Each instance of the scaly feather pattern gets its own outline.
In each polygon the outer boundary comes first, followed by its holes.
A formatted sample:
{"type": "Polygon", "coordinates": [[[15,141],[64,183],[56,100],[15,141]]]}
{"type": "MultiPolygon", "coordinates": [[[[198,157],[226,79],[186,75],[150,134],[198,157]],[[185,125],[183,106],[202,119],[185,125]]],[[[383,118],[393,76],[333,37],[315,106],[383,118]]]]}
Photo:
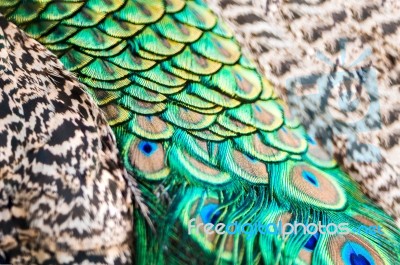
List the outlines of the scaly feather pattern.
{"type": "Polygon", "coordinates": [[[5,17],[0,16],[0,209],[0,264],[132,264],[132,205],[130,183],[134,184],[127,176],[119,157],[114,136],[99,108],[84,91],[82,85],[68,72],[51,52],[7,21],[5,17]]]}
{"type": "Polygon", "coordinates": [[[1,11],[58,55],[65,66],[75,73],[104,112],[118,139],[118,145],[128,171],[137,178],[155,228],[154,232],[139,211],[135,211],[135,264],[393,264],[399,261],[399,232],[389,217],[364,197],[358,188],[314,142],[296,120],[286,115],[288,109],[269,84],[242,53],[231,33],[201,1],[168,0],[164,1],[124,0],[48,1],[0,1],[1,11]],[[279,222],[288,223],[348,223],[350,228],[356,228],[363,224],[372,224],[381,226],[383,235],[352,232],[346,235],[308,234],[279,235],[267,233],[254,235],[205,233],[204,229],[194,230],[188,235],[188,223],[192,218],[196,224],[207,223],[253,222],[263,224],[279,222]]]}

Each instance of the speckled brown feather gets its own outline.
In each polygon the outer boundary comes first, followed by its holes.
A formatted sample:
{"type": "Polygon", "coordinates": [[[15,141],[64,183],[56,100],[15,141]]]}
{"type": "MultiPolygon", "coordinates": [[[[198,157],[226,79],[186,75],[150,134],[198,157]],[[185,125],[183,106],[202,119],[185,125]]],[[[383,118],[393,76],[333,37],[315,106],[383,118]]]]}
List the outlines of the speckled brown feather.
{"type": "Polygon", "coordinates": [[[1,16],[0,21],[0,200],[0,264],[131,264],[132,200],[124,169],[119,160],[114,137],[98,108],[83,91],[81,85],[62,66],[57,59],[41,45],[23,33],[1,16]]]}

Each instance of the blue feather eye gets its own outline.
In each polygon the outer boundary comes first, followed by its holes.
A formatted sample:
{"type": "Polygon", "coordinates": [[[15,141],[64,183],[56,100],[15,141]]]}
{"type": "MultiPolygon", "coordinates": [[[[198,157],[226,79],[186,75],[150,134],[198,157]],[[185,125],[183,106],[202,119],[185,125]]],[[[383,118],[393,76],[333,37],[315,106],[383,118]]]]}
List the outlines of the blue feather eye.
{"type": "Polygon", "coordinates": [[[220,216],[222,214],[216,209],[218,208],[218,204],[211,203],[206,205],[201,209],[200,216],[204,223],[211,223],[215,224],[220,216]]]}
{"type": "Polygon", "coordinates": [[[307,250],[312,251],[314,250],[318,241],[319,237],[319,233],[315,233],[317,234],[311,236],[311,237],[304,246],[307,250]]]}
{"type": "Polygon", "coordinates": [[[312,145],[316,145],[316,141],[311,137],[312,136],[306,135],[306,138],[307,142],[311,144],[312,145]]]}
{"type": "Polygon", "coordinates": [[[347,242],[344,246],[342,250],[342,254],[344,261],[346,265],[374,265],[375,263],[372,256],[371,255],[366,248],[359,244],[354,242],[347,242]]]}
{"type": "Polygon", "coordinates": [[[237,73],[235,73],[235,77],[240,81],[244,80],[243,79],[241,75],[237,73]]]}
{"type": "Polygon", "coordinates": [[[308,171],[304,170],[302,173],[303,178],[312,184],[317,187],[319,187],[319,184],[317,179],[313,173],[308,171]]]}
{"type": "Polygon", "coordinates": [[[141,140],[143,141],[140,141],[138,146],[142,153],[149,157],[150,156],[158,149],[157,144],[153,143],[154,142],[145,141],[141,140]]]}
{"type": "Polygon", "coordinates": [[[364,256],[360,254],[352,253],[350,257],[350,261],[352,265],[371,265],[371,264],[364,256]]]}
{"type": "Polygon", "coordinates": [[[252,163],[254,163],[258,161],[257,159],[252,156],[244,154],[243,155],[245,158],[246,156],[246,159],[250,161],[252,163]]]}

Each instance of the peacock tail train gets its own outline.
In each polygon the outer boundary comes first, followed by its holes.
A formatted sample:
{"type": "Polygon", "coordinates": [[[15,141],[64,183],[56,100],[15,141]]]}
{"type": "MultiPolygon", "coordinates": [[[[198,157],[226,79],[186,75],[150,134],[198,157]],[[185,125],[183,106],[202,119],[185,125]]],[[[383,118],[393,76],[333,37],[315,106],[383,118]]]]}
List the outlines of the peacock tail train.
{"type": "Polygon", "coordinates": [[[134,248],[135,264],[399,264],[400,235],[391,218],[373,204],[361,193],[359,188],[307,134],[296,118],[291,117],[286,104],[277,97],[271,85],[245,56],[229,30],[208,8],[202,1],[166,0],[87,0],[34,0],[30,1],[0,0],[0,12],[56,54],[64,65],[78,77],[104,112],[115,134],[125,167],[137,179],[153,225],[145,219],[139,210],[135,211],[134,248]],[[209,235],[202,229],[188,231],[192,223],[256,223],[265,225],[280,221],[284,224],[299,222],[306,224],[347,223],[352,232],[347,235],[320,233],[314,235],[302,233],[288,235],[269,233],[244,234],[218,233],[213,229],[209,235]],[[382,234],[375,234],[364,231],[354,232],[360,225],[372,225],[381,227],[382,234]]]}

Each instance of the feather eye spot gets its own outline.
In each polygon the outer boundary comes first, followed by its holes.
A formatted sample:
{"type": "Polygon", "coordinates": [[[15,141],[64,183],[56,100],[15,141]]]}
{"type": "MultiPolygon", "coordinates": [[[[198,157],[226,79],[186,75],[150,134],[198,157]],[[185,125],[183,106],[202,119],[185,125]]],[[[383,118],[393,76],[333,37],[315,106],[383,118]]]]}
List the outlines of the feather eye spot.
{"type": "Polygon", "coordinates": [[[200,212],[201,219],[202,219],[204,223],[209,223],[216,224],[221,214],[219,210],[217,210],[219,204],[211,203],[202,207],[202,208],[200,212]]]}
{"type": "Polygon", "coordinates": [[[371,264],[364,256],[360,254],[352,253],[350,257],[351,265],[369,265],[371,264]]]}
{"type": "Polygon", "coordinates": [[[158,148],[157,144],[147,141],[140,141],[139,145],[139,149],[143,152],[142,153],[148,157],[155,153],[158,148]]]}
{"type": "Polygon", "coordinates": [[[317,244],[319,237],[319,233],[315,233],[317,234],[311,236],[311,237],[304,246],[306,250],[312,251],[314,250],[317,244]]]}
{"type": "Polygon", "coordinates": [[[171,48],[171,44],[165,39],[160,37],[160,40],[163,45],[167,48],[171,48]]]}
{"type": "Polygon", "coordinates": [[[210,40],[212,40],[215,46],[221,54],[228,58],[232,57],[233,56],[230,51],[226,49],[223,44],[222,44],[217,40],[213,38],[210,40]]]}
{"type": "Polygon", "coordinates": [[[319,187],[319,183],[317,179],[313,173],[309,171],[304,170],[302,173],[303,178],[309,182],[316,187],[319,187]]]}
{"type": "Polygon", "coordinates": [[[373,238],[361,237],[352,233],[345,235],[340,235],[334,236],[328,239],[327,243],[329,256],[332,261],[336,264],[349,265],[373,265],[394,264],[393,262],[389,262],[390,256],[384,254],[383,252],[379,251],[379,246],[374,242],[373,238]]]}
{"type": "Polygon", "coordinates": [[[373,258],[369,252],[365,247],[358,243],[349,241],[349,242],[345,243],[342,250],[342,254],[346,265],[370,265],[375,264],[373,258]]]}
{"type": "Polygon", "coordinates": [[[251,163],[255,163],[258,162],[256,158],[252,156],[245,154],[242,155],[247,158],[251,163]]]}
{"type": "Polygon", "coordinates": [[[141,3],[135,3],[143,14],[149,17],[152,15],[151,11],[143,4],[141,3]]]}
{"type": "Polygon", "coordinates": [[[319,167],[331,168],[335,166],[336,162],[333,158],[331,154],[330,154],[320,147],[316,139],[308,135],[307,134],[305,138],[308,144],[308,147],[307,152],[305,155],[308,161],[315,165],[319,167]]]}
{"type": "Polygon", "coordinates": [[[281,147],[284,148],[288,148],[286,149],[292,152],[303,152],[307,147],[307,142],[303,139],[298,134],[296,131],[292,130],[289,129],[284,126],[282,126],[278,131],[277,136],[277,140],[285,145],[281,147]]]}
{"type": "Polygon", "coordinates": [[[269,175],[265,163],[262,162],[255,157],[247,153],[244,153],[237,150],[233,150],[232,154],[232,161],[235,165],[236,174],[241,177],[251,182],[260,183],[268,183],[269,175]]]}
{"type": "Polygon", "coordinates": [[[254,87],[247,79],[238,73],[235,73],[235,80],[236,78],[238,88],[247,93],[249,93],[253,91],[254,87]]]}
{"type": "Polygon", "coordinates": [[[308,135],[306,135],[306,138],[307,142],[311,144],[312,145],[316,145],[316,142],[313,137],[312,137],[308,135]]]}
{"type": "Polygon", "coordinates": [[[208,62],[205,58],[200,56],[201,55],[197,55],[196,53],[193,53],[193,57],[199,66],[204,67],[202,68],[207,68],[209,66],[208,62]]]}
{"type": "Polygon", "coordinates": [[[164,148],[162,142],[156,142],[138,138],[131,136],[131,140],[127,141],[124,152],[125,160],[129,170],[134,171],[138,177],[142,177],[149,180],[160,180],[164,178],[168,175],[170,171],[169,167],[165,164],[165,153],[164,148]]]}
{"type": "Polygon", "coordinates": [[[191,10],[193,14],[201,23],[205,23],[205,20],[202,16],[197,10],[193,9],[194,10],[191,10]]]}
{"type": "Polygon", "coordinates": [[[174,21],[174,22],[177,26],[181,33],[187,36],[191,35],[190,34],[190,31],[189,30],[185,25],[178,23],[176,22],[178,21],[174,21]]]}
{"type": "Polygon", "coordinates": [[[243,79],[243,77],[238,73],[234,73],[235,77],[238,81],[242,81],[243,79]]]}
{"type": "Polygon", "coordinates": [[[289,175],[294,187],[293,193],[289,193],[291,197],[314,206],[317,207],[332,209],[340,209],[346,205],[346,196],[343,190],[339,185],[336,179],[332,176],[316,168],[304,163],[300,163],[292,168],[289,175]]]}

